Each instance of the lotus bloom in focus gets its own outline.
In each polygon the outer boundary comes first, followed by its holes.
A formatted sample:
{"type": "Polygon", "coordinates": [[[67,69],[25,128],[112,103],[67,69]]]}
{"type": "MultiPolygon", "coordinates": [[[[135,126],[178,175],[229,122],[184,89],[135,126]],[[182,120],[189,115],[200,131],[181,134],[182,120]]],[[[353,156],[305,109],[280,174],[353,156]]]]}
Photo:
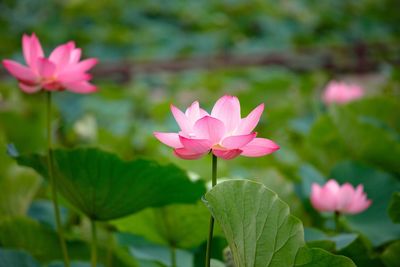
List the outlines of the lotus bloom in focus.
{"type": "Polygon", "coordinates": [[[346,183],[341,186],[334,180],[330,179],[325,185],[321,187],[315,183],[312,184],[311,193],[311,203],[315,209],[321,212],[337,212],[345,214],[356,214],[361,212],[368,208],[371,204],[371,200],[368,200],[366,195],[363,189],[363,185],[358,185],[355,189],[350,183],[346,183]]]}
{"type": "Polygon", "coordinates": [[[364,90],[360,86],[352,84],[348,84],[343,82],[332,81],[326,87],[322,97],[324,102],[329,105],[330,104],[335,103],[340,104],[344,104],[355,100],[360,98],[364,96],[364,90]]]}
{"type": "Polygon", "coordinates": [[[225,95],[217,101],[212,110],[211,115],[202,109],[197,101],[193,102],[184,113],[171,104],[171,111],[181,130],[177,133],[169,133],[155,132],[154,134],[157,139],[168,146],[173,147],[175,155],[183,159],[197,159],[210,152],[216,156],[225,159],[232,159],[240,155],[251,157],[260,157],[271,153],[279,149],[279,146],[271,140],[263,138],[257,138],[257,133],[253,131],[257,124],[264,109],[264,104],[259,104],[246,118],[241,118],[240,103],[237,97],[225,95]]]}
{"type": "Polygon", "coordinates": [[[75,47],[75,43],[71,41],[65,44],[59,46],[54,49],[48,58],[46,58],[40,43],[36,35],[32,34],[32,36],[24,35],[22,39],[23,54],[27,67],[21,64],[12,60],[3,60],[3,64],[10,74],[14,76],[19,82],[19,86],[21,90],[27,93],[35,93],[42,89],[48,91],[57,91],[68,90],[77,93],[90,93],[96,91],[96,86],[89,83],[92,75],[85,73],[97,63],[97,59],[93,58],[80,61],[81,55],[81,49],[75,47]]]}

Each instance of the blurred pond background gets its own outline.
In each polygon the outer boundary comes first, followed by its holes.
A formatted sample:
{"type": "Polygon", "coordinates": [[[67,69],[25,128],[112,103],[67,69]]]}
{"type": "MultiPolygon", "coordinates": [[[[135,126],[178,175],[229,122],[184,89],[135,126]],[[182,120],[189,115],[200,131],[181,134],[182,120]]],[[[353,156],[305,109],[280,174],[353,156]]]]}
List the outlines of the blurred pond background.
{"type": "MultiPolygon", "coordinates": [[[[0,57],[22,61],[21,38],[23,33],[36,33],[47,53],[57,45],[73,39],[83,50],[84,57],[97,57],[101,61],[94,70],[94,82],[99,88],[99,92],[92,95],[78,95],[65,92],[55,94],[55,107],[58,116],[53,125],[56,135],[56,145],[61,147],[98,146],[128,159],[138,156],[158,159],[161,163],[172,162],[206,180],[210,179],[210,156],[194,161],[186,161],[174,157],[171,150],[153,137],[152,131],[177,131],[178,127],[170,112],[170,103],[182,109],[197,99],[208,112],[219,97],[225,94],[238,95],[242,105],[242,117],[259,104],[266,103],[265,111],[256,130],[260,136],[272,139],[281,146],[281,150],[269,156],[254,159],[242,157],[229,161],[219,161],[219,177],[242,178],[255,178],[275,190],[291,207],[293,213],[301,218],[306,225],[318,224],[318,219],[302,193],[315,177],[329,178],[344,166],[352,169],[346,173],[358,175],[354,166],[362,166],[363,173],[382,172],[398,181],[400,173],[400,123],[398,115],[400,111],[400,2],[395,0],[378,1],[374,0],[327,1],[305,0],[289,1],[203,0],[90,1],[78,0],[1,0],[0,5],[0,57]],[[321,102],[321,95],[327,83],[334,79],[355,83],[365,88],[367,97],[348,105],[327,107],[321,102]]],[[[26,95],[18,89],[16,81],[2,68],[0,72],[0,141],[3,152],[7,143],[13,143],[20,152],[45,151],[45,96],[41,94],[26,95]]],[[[2,152],[0,158],[0,175],[19,175],[14,163],[2,152]]],[[[38,186],[31,194],[31,198],[39,198],[45,194],[38,186]]],[[[380,241],[385,242],[390,239],[391,232],[380,241]]]]}

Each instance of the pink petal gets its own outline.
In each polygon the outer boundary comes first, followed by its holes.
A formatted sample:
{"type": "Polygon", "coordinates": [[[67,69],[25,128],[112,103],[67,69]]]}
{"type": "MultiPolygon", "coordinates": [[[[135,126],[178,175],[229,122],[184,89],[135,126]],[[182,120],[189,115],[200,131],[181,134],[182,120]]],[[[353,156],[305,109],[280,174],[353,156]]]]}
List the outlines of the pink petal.
{"type": "Polygon", "coordinates": [[[205,111],[206,110],[201,109],[198,101],[195,101],[189,106],[185,112],[186,117],[191,121],[194,122],[203,117],[209,114],[205,111]]]}
{"type": "Polygon", "coordinates": [[[314,183],[313,183],[311,188],[311,192],[310,199],[312,206],[317,210],[322,212],[327,211],[333,211],[331,210],[327,210],[326,206],[324,204],[324,200],[322,195],[321,197],[321,188],[318,184],[314,183]]]}
{"type": "Polygon", "coordinates": [[[23,83],[19,83],[19,87],[22,88],[20,89],[26,93],[30,93],[28,94],[34,93],[38,91],[40,91],[41,87],[40,85],[28,85],[23,83]]]}
{"type": "Polygon", "coordinates": [[[255,138],[245,146],[241,148],[243,151],[241,155],[249,157],[258,157],[273,153],[274,152],[280,148],[279,145],[278,145],[271,140],[263,138],[255,138]]]}
{"type": "Polygon", "coordinates": [[[218,119],[223,122],[225,126],[226,132],[230,133],[238,127],[241,119],[240,110],[240,103],[237,97],[226,95],[218,100],[212,109],[211,116],[218,119]]]}
{"type": "Polygon", "coordinates": [[[39,58],[37,59],[37,63],[38,71],[39,75],[45,78],[53,78],[54,75],[56,70],[56,65],[45,58],[39,58]]]}
{"type": "Polygon", "coordinates": [[[244,135],[230,136],[223,139],[221,143],[224,148],[231,149],[237,149],[242,147],[246,145],[250,142],[256,137],[257,133],[253,133],[244,135]]]}
{"type": "Polygon", "coordinates": [[[93,67],[98,63],[98,60],[95,58],[88,58],[90,59],[86,59],[76,64],[71,65],[71,67],[74,71],[85,72],[89,70],[93,67]]]}
{"type": "Polygon", "coordinates": [[[337,202],[338,195],[340,188],[338,184],[335,180],[330,179],[322,188],[320,194],[323,199],[324,199],[323,203],[321,203],[326,211],[333,211],[337,210],[337,202]]]}
{"type": "Polygon", "coordinates": [[[211,143],[211,145],[218,144],[225,133],[225,128],[223,123],[219,120],[209,116],[205,116],[197,121],[194,126],[193,128],[195,136],[200,139],[208,139],[211,143]]]}
{"type": "Polygon", "coordinates": [[[186,150],[194,153],[195,154],[202,154],[207,152],[211,149],[211,145],[212,145],[209,140],[205,139],[193,139],[187,138],[183,136],[179,136],[180,143],[183,145],[186,150]]]}
{"type": "Polygon", "coordinates": [[[168,146],[172,147],[173,148],[181,148],[182,146],[182,145],[179,139],[179,135],[176,133],[171,133],[153,132],[154,136],[161,142],[168,146]]]}
{"type": "Polygon", "coordinates": [[[49,60],[54,63],[57,67],[58,69],[62,69],[63,67],[69,63],[71,53],[75,46],[73,42],[69,42],[67,43],[59,46],[55,48],[52,52],[49,57],[49,60]]]}
{"type": "Polygon", "coordinates": [[[178,157],[183,159],[192,160],[200,158],[207,153],[196,153],[198,154],[191,152],[193,151],[189,151],[185,148],[178,148],[174,150],[174,154],[178,157]]]}
{"type": "Polygon", "coordinates": [[[77,82],[82,81],[87,81],[91,79],[92,77],[92,75],[85,73],[79,72],[73,73],[75,72],[71,72],[67,73],[64,73],[60,74],[57,76],[59,81],[63,83],[77,82]]]}
{"type": "Polygon", "coordinates": [[[76,93],[86,94],[87,93],[92,93],[96,91],[97,91],[97,87],[93,85],[86,81],[78,81],[80,82],[63,83],[63,86],[70,91],[76,93]]]}
{"type": "Polygon", "coordinates": [[[348,209],[351,205],[353,200],[353,197],[355,193],[353,186],[348,183],[344,183],[346,184],[342,185],[338,193],[336,206],[336,210],[341,212],[346,213],[348,209]]]}
{"type": "Polygon", "coordinates": [[[212,149],[212,153],[216,156],[220,158],[222,158],[228,160],[235,158],[241,154],[242,152],[242,150],[238,149],[228,149],[230,150],[222,149],[212,149]]]}
{"type": "MultiPolygon", "coordinates": [[[[38,39],[34,33],[31,35],[29,43],[29,48],[27,48],[26,53],[24,48],[24,55],[29,55],[29,60],[26,60],[27,63],[35,73],[37,70],[37,59],[39,58],[43,58],[44,56],[43,50],[41,45],[38,39]]],[[[23,45],[27,43],[26,41],[24,42],[23,40],[23,45]]]]}
{"type": "Polygon", "coordinates": [[[79,48],[75,48],[77,49],[73,49],[70,55],[70,59],[69,63],[72,64],[79,62],[79,61],[81,57],[81,49],[79,48]]]}
{"type": "Polygon", "coordinates": [[[36,83],[38,79],[37,77],[31,69],[25,66],[24,66],[17,62],[10,60],[3,60],[3,62],[2,62],[4,66],[10,73],[12,75],[22,82],[29,84],[34,84],[36,83]]]}
{"type": "Polygon", "coordinates": [[[257,125],[264,109],[264,104],[261,104],[255,108],[246,118],[241,119],[239,126],[234,133],[239,134],[247,134],[253,131],[254,129],[257,125]]]}
{"type": "Polygon", "coordinates": [[[182,111],[177,108],[173,105],[171,103],[170,109],[171,107],[171,111],[176,121],[180,128],[185,134],[189,135],[192,131],[192,127],[194,123],[195,122],[190,122],[189,120],[182,111]]]}

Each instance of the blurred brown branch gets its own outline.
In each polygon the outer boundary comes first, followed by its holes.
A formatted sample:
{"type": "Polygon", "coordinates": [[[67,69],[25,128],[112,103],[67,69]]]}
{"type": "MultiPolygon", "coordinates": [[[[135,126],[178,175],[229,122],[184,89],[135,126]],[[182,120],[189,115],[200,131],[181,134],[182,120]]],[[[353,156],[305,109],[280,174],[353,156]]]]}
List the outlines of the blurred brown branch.
{"type": "MultiPolygon", "coordinates": [[[[244,55],[225,54],[221,55],[165,60],[155,60],[143,62],[131,62],[127,61],[113,62],[108,63],[104,62],[100,64],[94,69],[93,73],[96,79],[103,79],[110,80],[121,83],[127,83],[133,80],[134,76],[141,73],[177,72],[195,69],[209,69],[207,70],[226,68],[258,66],[280,66],[299,73],[323,70],[336,74],[345,73],[357,73],[361,74],[377,71],[382,65],[387,64],[400,66],[400,44],[392,44],[376,43],[372,44],[358,43],[350,46],[346,46],[307,48],[297,49],[294,51],[244,55]]],[[[5,74],[4,68],[0,73],[0,78],[4,78],[5,74]]]]}

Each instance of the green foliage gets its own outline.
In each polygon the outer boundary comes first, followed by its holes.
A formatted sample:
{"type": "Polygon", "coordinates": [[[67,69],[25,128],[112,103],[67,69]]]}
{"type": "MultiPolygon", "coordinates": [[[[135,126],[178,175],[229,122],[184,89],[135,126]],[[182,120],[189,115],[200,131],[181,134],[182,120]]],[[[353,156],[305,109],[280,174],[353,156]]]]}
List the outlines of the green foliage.
{"type": "Polygon", "coordinates": [[[400,265],[400,260],[399,256],[400,252],[400,241],[396,241],[388,246],[382,254],[381,257],[383,261],[387,267],[395,267],[400,265]]]}
{"type": "Polygon", "coordinates": [[[36,174],[29,170],[23,170],[15,166],[13,168],[9,168],[7,173],[3,173],[3,177],[0,177],[0,188],[2,189],[2,193],[0,195],[0,217],[5,216],[9,216],[26,215],[27,210],[35,194],[39,188],[41,180],[36,174]]]}
{"type": "Polygon", "coordinates": [[[393,193],[390,201],[388,210],[390,218],[391,218],[394,223],[400,223],[400,192],[396,192],[394,193],[393,193]]]}
{"type": "Polygon", "coordinates": [[[112,222],[120,232],[128,232],[142,236],[149,240],[159,244],[167,245],[180,248],[192,248],[197,246],[206,240],[209,218],[209,213],[202,203],[200,202],[190,205],[177,204],[159,208],[147,209],[129,216],[112,222]]]}
{"type": "MultiPolygon", "coordinates": [[[[148,207],[162,206],[173,203],[194,203],[204,192],[204,185],[200,182],[191,182],[183,171],[173,165],[162,166],[153,161],[140,159],[132,161],[124,161],[113,154],[95,149],[86,149],[64,150],[53,150],[54,162],[54,174],[58,188],[65,198],[91,219],[100,220],[107,220],[119,218],[141,210],[148,207]]],[[[17,160],[20,165],[28,166],[33,168],[44,177],[48,177],[46,156],[32,155],[18,157],[17,160]]]]}
{"type": "MultiPolygon", "coordinates": [[[[0,223],[0,244],[3,248],[22,249],[28,252],[36,259],[43,263],[48,263],[62,258],[62,255],[57,234],[52,230],[45,227],[37,222],[27,218],[19,217],[3,219],[0,223]]],[[[71,259],[76,260],[88,260],[90,256],[89,247],[88,245],[80,241],[69,241],[67,244],[71,259]]],[[[112,251],[115,265],[123,267],[137,267],[135,260],[131,257],[124,256],[124,252],[118,249],[112,251]]],[[[103,248],[99,248],[100,261],[105,263],[107,251],[103,248]]]]}
{"type": "Polygon", "coordinates": [[[339,266],[354,266],[351,260],[341,256],[335,256],[320,249],[309,249],[304,246],[303,228],[301,222],[290,214],[287,204],[278,198],[276,194],[261,184],[243,180],[234,180],[220,183],[205,195],[205,202],[216,220],[223,230],[232,252],[236,266],[294,266],[314,266],[322,261],[329,262],[333,260],[338,262],[339,266]]]}

